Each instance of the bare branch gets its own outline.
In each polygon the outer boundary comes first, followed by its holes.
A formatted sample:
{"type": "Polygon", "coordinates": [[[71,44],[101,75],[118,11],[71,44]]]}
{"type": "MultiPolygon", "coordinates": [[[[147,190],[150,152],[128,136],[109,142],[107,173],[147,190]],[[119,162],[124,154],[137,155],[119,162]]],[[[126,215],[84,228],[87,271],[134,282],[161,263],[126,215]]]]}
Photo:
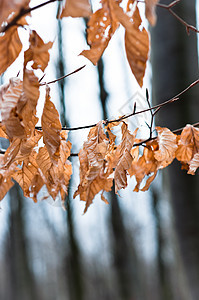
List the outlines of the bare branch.
{"type": "MultiPolygon", "coordinates": [[[[50,85],[48,84],[56,83],[56,82],[61,80],[69,76],[78,72],[83,69],[86,65],[84,65],[74,71],[72,71],[72,72],[61,77],[52,81],[50,81],[46,83],[47,82],[41,83],[40,82],[40,86],[43,86],[47,84],[50,85]]],[[[44,78],[42,77],[40,80],[41,80],[44,78]]]]}

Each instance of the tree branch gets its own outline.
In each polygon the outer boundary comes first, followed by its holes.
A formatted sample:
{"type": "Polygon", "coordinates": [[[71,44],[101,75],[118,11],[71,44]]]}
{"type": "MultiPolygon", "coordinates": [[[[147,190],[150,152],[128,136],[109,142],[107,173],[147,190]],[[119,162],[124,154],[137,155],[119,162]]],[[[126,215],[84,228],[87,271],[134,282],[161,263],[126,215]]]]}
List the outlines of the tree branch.
{"type": "MultiPolygon", "coordinates": [[[[78,72],[83,69],[86,65],[84,65],[79,68],[75,70],[70,73],[63,76],[52,81],[50,81],[46,83],[47,82],[40,83],[40,86],[43,86],[47,84],[48,85],[53,83],[57,83],[56,82],[61,80],[69,76],[78,72]]],[[[44,78],[42,77],[40,80],[41,80],[44,78]]]]}
{"type": "MultiPolygon", "coordinates": [[[[174,1],[173,1],[169,4],[168,5],[159,3],[156,4],[156,6],[164,9],[168,10],[171,15],[172,15],[181,23],[186,27],[186,30],[189,35],[190,31],[190,30],[195,31],[193,32],[199,33],[199,30],[195,27],[194,26],[189,24],[175,13],[175,12],[171,9],[178,4],[181,0],[176,0],[174,1]]],[[[137,0],[137,2],[142,3],[146,4],[145,3],[145,1],[143,0],[137,0]]]]}

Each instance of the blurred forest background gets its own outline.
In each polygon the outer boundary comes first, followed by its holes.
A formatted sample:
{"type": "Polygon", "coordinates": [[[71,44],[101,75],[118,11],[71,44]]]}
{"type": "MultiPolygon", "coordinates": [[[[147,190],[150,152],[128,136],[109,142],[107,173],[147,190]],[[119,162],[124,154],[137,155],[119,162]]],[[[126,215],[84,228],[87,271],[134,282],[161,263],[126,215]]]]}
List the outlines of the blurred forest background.
{"type": "MultiPolygon", "coordinates": [[[[78,158],[72,157],[74,168],[68,196],[65,202],[66,211],[62,209],[59,199],[55,202],[50,199],[42,200],[46,195],[46,191],[41,191],[41,200],[37,205],[24,197],[16,184],[1,203],[0,218],[0,299],[15,300],[122,300],[199,300],[199,195],[198,174],[191,176],[180,170],[180,165],[174,163],[158,175],[148,192],[132,193],[135,184],[132,178],[129,182],[128,189],[121,192],[120,198],[112,192],[108,195],[109,205],[102,203],[96,198],[86,214],[82,216],[84,204],[77,199],[73,200],[72,196],[78,184],[78,158]]],[[[122,37],[124,33],[120,28],[96,68],[86,61],[87,66],[79,72],[51,87],[52,99],[60,111],[62,125],[79,126],[94,123],[99,120],[118,116],[132,110],[135,102],[143,107],[147,106],[145,99],[145,87],[149,89],[153,104],[167,100],[182,90],[198,77],[198,63],[197,34],[192,32],[188,37],[185,27],[166,10],[157,7],[158,22],[155,28],[151,28],[151,59],[148,65],[143,90],[139,88],[126,61],[122,37]]],[[[46,72],[46,80],[62,76],[74,70],[84,59],[76,57],[86,46],[86,26],[87,20],[66,18],[61,21],[56,20],[57,2],[32,13],[34,21],[32,25],[45,41],[54,40],[54,45],[51,55],[51,62],[46,72]]],[[[156,119],[158,125],[175,129],[198,121],[199,101],[198,103],[199,88],[195,87],[183,96],[184,99],[161,110],[156,119]]],[[[197,26],[196,0],[182,0],[173,10],[192,25],[197,26]]],[[[89,131],[68,133],[73,146],[73,152],[78,152],[89,131]]],[[[1,84],[18,73],[20,63],[24,59],[19,57],[17,64],[9,69],[1,79],[1,84]]],[[[149,134],[144,118],[129,121],[129,126],[142,128],[142,136],[149,134]]],[[[39,1],[32,0],[30,5],[35,6],[39,1]]],[[[93,7],[97,7],[98,1],[92,1],[93,7]]],[[[160,3],[168,4],[172,1],[164,0],[160,3]]],[[[146,120],[151,116],[146,114],[146,120]]]]}

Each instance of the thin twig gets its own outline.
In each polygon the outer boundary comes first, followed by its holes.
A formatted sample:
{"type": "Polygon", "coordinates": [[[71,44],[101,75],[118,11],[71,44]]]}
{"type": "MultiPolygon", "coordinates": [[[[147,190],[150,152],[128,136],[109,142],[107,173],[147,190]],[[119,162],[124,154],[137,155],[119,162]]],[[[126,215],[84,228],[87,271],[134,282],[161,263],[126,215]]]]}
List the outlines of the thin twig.
{"type": "Polygon", "coordinates": [[[40,8],[51,3],[59,1],[63,1],[61,0],[49,0],[49,1],[42,3],[34,7],[25,8],[21,8],[21,9],[17,15],[13,18],[11,22],[10,21],[7,25],[3,26],[1,30],[0,29],[0,33],[6,32],[9,28],[13,26],[18,25],[20,25],[16,23],[24,16],[30,13],[30,12],[40,8]]]}
{"type": "Polygon", "coordinates": [[[46,84],[46,82],[40,83],[40,87],[41,86],[48,84],[48,85],[53,83],[57,83],[56,82],[61,80],[69,76],[78,72],[83,69],[86,65],[84,65],[82,66],[74,71],[73,71],[70,73],[63,76],[52,81],[47,82],[46,84]]]}
{"type": "MultiPolygon", "coordinates": [[[[176,0],[167,5],[165,4],[157,3],[156,6],[164,9],[168,10],[170,14],[174,16],[179,22],[185,26],[188,34],[189,34],[190,30],[195,31],[193,32],[199,33],[199,30],[194,26],[189,24],[175,13],[172,9],[172,8],[178,4],[181,0],[176,0]]],[[[145,1],[141,0],[137,0],[137,2],[141,3],[145,3],[145,1]]]]}
{"type": "MultiPolygon", "coordinates": [[[[186,88],[175,96],[168,100],[164,102],[151,107],[140,111],[132,111],[134,112],[127,115],[124,115],[121,117],[117,119],[109,120],[104,121],[106,125],[110,123],[119,122],[128,118],[145,112],[155,110],[153,109],[158,109],[162,108],[162,107],[179,100],[180,99],[179,97],[193,87],[199,83],[199,79],[192,83],[186,88]]],[[[62,127],[62,130],[67,130],[72,131],[84,129],[95,127],[98,124],[96,123],[93,124],[76,127],[62,127]]],[[[42,127],[34,127],[38,130],[42,130],[42,127]]]]}

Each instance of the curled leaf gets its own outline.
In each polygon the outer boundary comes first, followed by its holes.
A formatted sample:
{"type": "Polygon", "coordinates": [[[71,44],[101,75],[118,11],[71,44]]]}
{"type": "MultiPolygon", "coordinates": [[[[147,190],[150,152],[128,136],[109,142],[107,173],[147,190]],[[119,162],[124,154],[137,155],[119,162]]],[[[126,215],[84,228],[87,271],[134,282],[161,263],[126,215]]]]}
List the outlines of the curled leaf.
{"type": "Polygon", "coordinates": [[[25,51],[24,56],[24,69],[29,61],[33,61],[32,67],[33,69],[37,69],[40,68],[44,73],[45,68],[47,67],[50,55],[49,54],[48,50],[52,47],[53,43],[52,42],[44,43],[40,36],[33,30],[30,35],[29,41],[30,45],[28,50],[25,51]]]}
{"type": "Polygon", "coordinates": [[[62,127],[59,119],[59,115],[53,103],[51,102],[50,97],[50,89],[47,85],[46,88],[46,97],[42,116],[41,121],[43,132],[44,143],[45,143],[51,159],[53,163],[57,163],[60,154],[59,151],[60,143],[61,139],[60,135],[61,129],[62,127]]]}
{"type": "Polygon", "coordinates": [[[116,18],[115,17],[112,4],[113,0],[104,0],[100,3],[102,3],[102,8],[98,10],[93,14],[92,15],[88,23],[87,38],[88,43],[91,47],[90,50],[85,50],[80,54],[83,55],[87,58],[88,58],[95,66],[102,55],[119,24],[116,18]]]}
{"type": "Polygon", "coordinates": [[[15,61],[22,49],[22,44],[19,37],[18,33],[17,26],[14,26],[10,28],[3,34],[5,35],[0,36],[0,62],[1,60],[0,69],[0,75],[7,70],[8,67],[15,61]]]}

